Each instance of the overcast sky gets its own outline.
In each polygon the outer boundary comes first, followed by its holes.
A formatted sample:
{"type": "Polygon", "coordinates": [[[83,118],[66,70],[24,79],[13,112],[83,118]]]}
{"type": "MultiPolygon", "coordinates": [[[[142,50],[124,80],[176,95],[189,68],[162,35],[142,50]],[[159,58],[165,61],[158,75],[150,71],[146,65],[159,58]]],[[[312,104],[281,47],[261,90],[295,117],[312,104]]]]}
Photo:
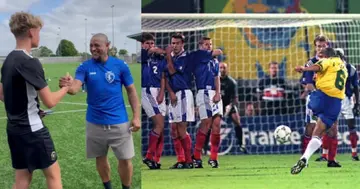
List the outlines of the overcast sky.
{"type": "MultiPolygon", "coordinates": [[[[141,20],[140,16],[141,8],[141,0],[0,0],[0,56],[7,55],[15,46],[15,40],[9,29],[8,23],[11,14],[17,11],[29,11],[34,14],[40,15],[44,22],[44,26],[41,32],[41,38],[40,45],[49,47],[55,53],[60,38],[72,41],[79,52],[85,52],[85,33],[87,34],[87,46],[88,44],[92,34],[100,32],[108,35],[110,41],[112,41],[112,10],[111,5],[115,5],[114,9],[114,37],[115,45],[118,49],[125,48],[131,53],[135,53],[137,49],[136,41],[125,37],[141,31],[141,20]],[[85,30],[85,23],[87,23],[87,33],[85,30]]],[[[86,51],[89,52],[89,48],[86,46],[86,51]]]]}

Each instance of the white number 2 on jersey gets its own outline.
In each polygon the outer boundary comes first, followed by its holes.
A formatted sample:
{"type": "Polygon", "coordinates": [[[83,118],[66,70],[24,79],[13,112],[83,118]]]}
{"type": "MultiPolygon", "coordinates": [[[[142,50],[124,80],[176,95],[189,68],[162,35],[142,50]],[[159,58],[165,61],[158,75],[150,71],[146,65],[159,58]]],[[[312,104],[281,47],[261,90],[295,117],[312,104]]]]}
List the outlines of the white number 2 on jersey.
{"type": "Polygon", "coordinates": [[[158,69],[157,66],[153,66],[153,72],[154,74],[158,74],[157,69],[158,69]]]}

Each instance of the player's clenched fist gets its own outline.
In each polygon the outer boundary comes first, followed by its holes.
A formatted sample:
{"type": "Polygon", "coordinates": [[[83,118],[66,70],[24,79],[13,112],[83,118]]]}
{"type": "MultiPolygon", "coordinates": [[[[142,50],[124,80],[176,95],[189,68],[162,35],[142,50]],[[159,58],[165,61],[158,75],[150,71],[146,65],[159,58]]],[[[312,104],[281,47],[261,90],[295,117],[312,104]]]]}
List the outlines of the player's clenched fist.
{"type": "Polygon", "coordinates": [[[73,81],[73,79],[71,75],[70,76],[68,72],[67,74],[59,79],[59,86],[60,88],[65,87],[71,86],[73,81]]]}
{"type": "Polygon", "coordinates": [[[157,97],[156,99],[159,105],[160,104],[164,101],[164,93],[160,92],[157,97]]]}
{"type": "Polygon", "coordinates": [[[133,132],[136,132],[141,128],[140,123],[141,125],[140,120],[141,119],[135,118],[134,118],[131,123],[131,128],[129,129],[133,132]]]}
{"type": "Polygon", "coordinates": [[[176,94],[172,92],[169,93],[170,98],[170,102],[172,106],[176,106],[178,98],[177,100],[177,98],[176,94]]]}
{"type": "Polygon", "coordinates": [[[149,48],[148,53],[151,54],[155,53],[158,54],[164,54],[165,52],[165,51],[157,47],[151,47],[153,48],[149,48]]]}
{"type": "Polygon", "coordinates": [[[173,47],[169,45],[170,46],[167,46],[165,51],[167,52],[165,53],[171,55],[172,50],[173,52],[173,47]]]}
{"type": "Polygon", "coordinates": [[[221,96],[220,93],[216,93],[213,98],[213,102],[216,103],[217,103],[221,100],[221,96]]]}
{"type": "Polygon", "coordinates": [[[295,71],[300,72],[300,73],[303,72],[305,67],[303,66],[296,66],[295,69],[295,71]]]}

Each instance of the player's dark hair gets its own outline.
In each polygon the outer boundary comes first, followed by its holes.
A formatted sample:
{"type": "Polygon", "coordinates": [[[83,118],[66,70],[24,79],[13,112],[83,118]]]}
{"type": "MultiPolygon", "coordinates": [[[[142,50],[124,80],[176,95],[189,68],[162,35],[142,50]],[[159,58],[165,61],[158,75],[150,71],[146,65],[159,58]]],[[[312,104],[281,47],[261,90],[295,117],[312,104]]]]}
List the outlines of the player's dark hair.
{"type": "Polygon", "coordinates": [[[272,65],[278,65],[278,62],[274,61],[272,61],[269,63],[269,67],[272,65]]]}
{"type": "Polygon", "coordinates": [[[154,35],[153,35],[150,33],[142,33],[141,43],[143,43],[149,40],[151,40],[155,41],[155,39],[154,35]]]}
{"type": "Polygon", "coordinates": [[[203,38],[202,36],[198,43],[200,45],[201,45],[205,42],[203,41],[211,40],[211,38],[209,37],[204,36],[203,38]]]}
{"type": "Polygon", "coordinates": [[[316,45],[316,42],[327,42],[328,44],[329,41],[327,37],[323,35],[319,34],[318,36],[317,34],[314,40],[314,45],[316,45]]]}
{"type": "Polygon", "coordinates": [[[338,56],[336,52],[333,48],[329,47],[324,49],[320,52],[324,55],[322,56],[329,57],[334,57],[338,56]]]}
{"type": "Polygon", "coordinates": [[[172,35],[171,38],[178,39],[180,39],[184,44],[185,40],[185,36],[181,33],[176,33],[172,35]]]}

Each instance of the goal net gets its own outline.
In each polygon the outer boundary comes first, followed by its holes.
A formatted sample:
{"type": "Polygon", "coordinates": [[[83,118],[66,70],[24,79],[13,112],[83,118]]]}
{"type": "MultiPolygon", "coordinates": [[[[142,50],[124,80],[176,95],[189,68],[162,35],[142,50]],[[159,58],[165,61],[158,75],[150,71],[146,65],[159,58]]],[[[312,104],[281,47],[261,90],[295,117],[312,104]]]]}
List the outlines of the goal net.
{"type": "MultiPolygon", "coordinates": [[[[247,148],[251,154],[299,153],[301,149],[301,139],[304,133],[305,119],[305,99],[301,98],[303,88],[300,82],[301,74],[294,72],[295,65],[303,65],[315,55],[315,47],[313,43],[316,35],[323,34],[329,38],[331,47],[343,48],[348,62],[357,67],[360,62],[360,24],[358,15],[320,14],[195,14],[142,14],[142,31],[153,33],[156,38],[156,46],[163,48],[170,44],[171,35],[177,32],[182,32],[185,36],[185,50],[191,51],[198,49],[198,40],[204,36],[212,38],[213,48],[220,48],[225,53],[217,59],[221,62],[227,63],[230,76],[238,82],[239,110],[247,148]],[[269,74],[270,62],[278,62],[277,77],[284,79],[286,83],[283,89],[269,85],[268,93],[273,94],[272,98],[265,98],[263,89],[259,89],[258,82],[269,74]],[[278,125],[288,125],[292,130],[291,141],[285,144],[279,144],[275,141],[273,132],[278,125]]],[[[234,125],[229,117],[225,117],[222,122],[220,154],[241,154],[235,134],[234,125]]],[[[345,122],[341,116],[339,128],[339,153],[351,153],[348,129],[345,122]]],[[[146,152],[148,141],[148,133],[153,125],[144,112],[142,122],[143,126],[142,135],[143,152],[146,152]]],[[[175,155],[170,134],[170,126],[166,117],[165,130],[165,155],[175,155]]],[[[198,117],[196,122],[191,124],[188,128],[194,142],[199,122],[198,117]]]]}

